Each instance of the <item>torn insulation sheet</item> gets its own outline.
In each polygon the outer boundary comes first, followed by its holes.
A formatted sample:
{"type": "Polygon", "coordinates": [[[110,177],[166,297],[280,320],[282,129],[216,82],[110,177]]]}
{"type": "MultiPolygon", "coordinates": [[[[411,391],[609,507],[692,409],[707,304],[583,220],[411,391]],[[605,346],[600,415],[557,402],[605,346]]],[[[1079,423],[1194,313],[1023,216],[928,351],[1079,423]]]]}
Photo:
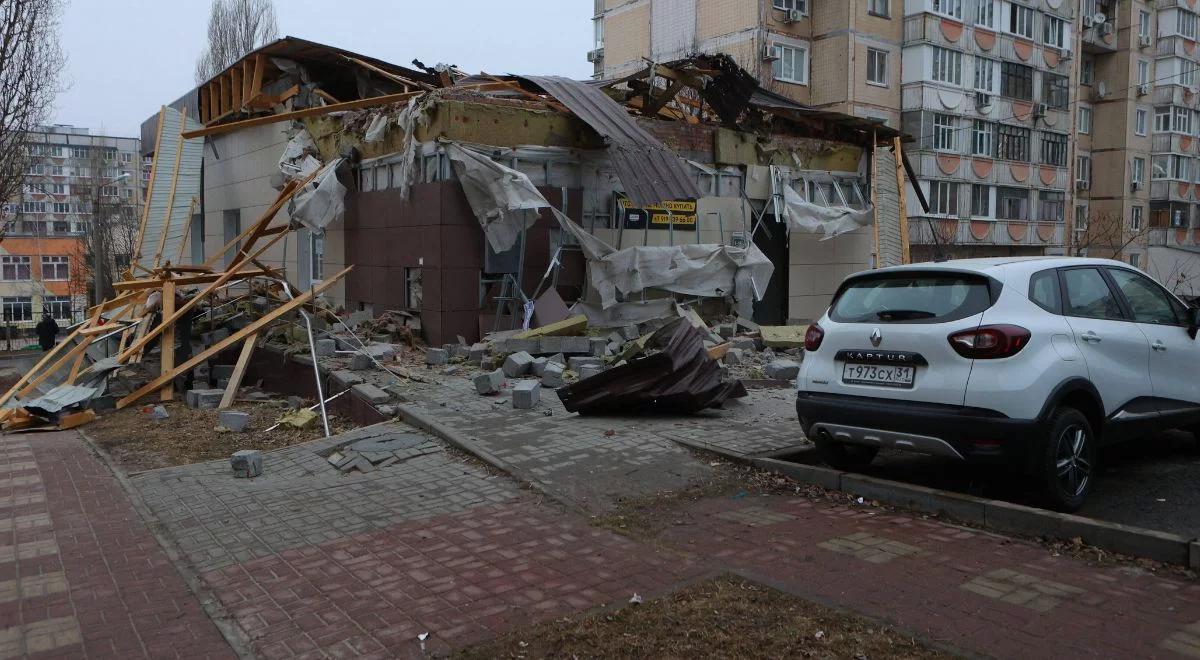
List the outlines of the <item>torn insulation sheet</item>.
{"type": "Polygon", "coordinates": [[[873,209],[858,210],[847,207],[828,207],[812,204],[806,201],[789,185],[785,181],[779,186],[783,189],[784,207],[783,215],[786,220],[789,231],[800,231],[810,233],[824,233],[823,241],[870,225],[873,217],[873,209]]]}
{"type": "Polygon", "coordinates": [[[316,177],[291,199],[290,215],[292,219],[300,222],[316,233],[321,233],[329,225],[341,219],[344,214],[344,201],[346,189],[337,179],[337,170],[344,160],[339,158],[332,161],[319,172],[316,177]]]}
{"type": "Polygon", "coordinates": [[[536,223],[539,209],[551,206],[525,174],[496,162],[483,153],[449,141],[443,145],[470,205],[477,218],[492,249],[498,253],[506,251],[513,247],[522,231],[536,223]]]}

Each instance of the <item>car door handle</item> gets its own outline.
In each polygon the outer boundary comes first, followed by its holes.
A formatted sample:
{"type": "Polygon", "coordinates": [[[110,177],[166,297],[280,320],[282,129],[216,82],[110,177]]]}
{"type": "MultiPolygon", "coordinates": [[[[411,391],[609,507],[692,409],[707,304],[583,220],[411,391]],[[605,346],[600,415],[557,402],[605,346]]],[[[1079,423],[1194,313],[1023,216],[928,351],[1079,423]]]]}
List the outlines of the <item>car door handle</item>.
{"type": "Polygon", "coordinates": [[[1151,346],[1153,350],[1163,352],[1167,350],[1165,343],[1160,340],[1156,340],[1151,346]]]}
{"type": "Polygon", "coordinates": [[[1086,342],[1093,343],[1098,343],[1101,341],[1101,337],[1093,331],[1087,331],[1081,335],[1081,339],[1086,342]]]}

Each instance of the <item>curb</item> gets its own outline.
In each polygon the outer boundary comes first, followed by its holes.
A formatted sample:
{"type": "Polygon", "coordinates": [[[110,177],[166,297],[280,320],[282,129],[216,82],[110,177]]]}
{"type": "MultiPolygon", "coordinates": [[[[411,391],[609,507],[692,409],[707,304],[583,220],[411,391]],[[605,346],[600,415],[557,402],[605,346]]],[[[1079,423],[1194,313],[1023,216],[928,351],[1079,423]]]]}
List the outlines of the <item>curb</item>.
{"type": "Polygon", "coordinates": [[[738,456],[725,452],[726,457],[782,474],[800,482],[849,493],[877,501],[974,525],[989,530],[1024,536],[1069,540],[1077,537],[1089,545],[1112,552],[1140,557],[1200,570],[1200,541],[1169,533],[1103,521],[1078,515],[1064,514],[996,500],[981,498],[819,467],[786,462],[775,459],[738,456]]]}

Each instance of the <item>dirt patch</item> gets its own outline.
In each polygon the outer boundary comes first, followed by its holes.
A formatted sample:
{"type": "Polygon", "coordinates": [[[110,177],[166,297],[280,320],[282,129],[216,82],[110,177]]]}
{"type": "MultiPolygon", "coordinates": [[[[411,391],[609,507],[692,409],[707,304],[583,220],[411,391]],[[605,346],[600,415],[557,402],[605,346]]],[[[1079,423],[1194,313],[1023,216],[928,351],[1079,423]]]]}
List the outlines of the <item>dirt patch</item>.
{"type": "MultiPolygon", "coordinates": [[[[280,416],[288,410],[283,402],[237,403],[236,409],[251,414],[248,430],[241,433],[218,431],[218,411],[191,409],[179,401],[163,404],[171,417],[160,421],[153,420],[149,412],[151,405],[134,406],[104,413],[96,421],[82,429],[124,469],[129,472],[228,458],[232,453],[241,449],[271,450],[306,442],[324,437],[319,418],[309,429],[298,429],[282,426],[268,433],[265,429],[275,424],[280,416]]],[[[337,434],[356,428],[350,419],[330,415],[331,433],[337,434]]]]}
{"type": "Polygon", "coordinates": [[[619,610],[557,620],[527,628],[460,652],[458,658],[704,658],[711,657],[948,658],[953,656],[934,649],[907,634],[876,622],[803,600],[753,582],[733,577],[721,577],[686,588],[672,595],[638,605],[629,605],[619,610]]]}

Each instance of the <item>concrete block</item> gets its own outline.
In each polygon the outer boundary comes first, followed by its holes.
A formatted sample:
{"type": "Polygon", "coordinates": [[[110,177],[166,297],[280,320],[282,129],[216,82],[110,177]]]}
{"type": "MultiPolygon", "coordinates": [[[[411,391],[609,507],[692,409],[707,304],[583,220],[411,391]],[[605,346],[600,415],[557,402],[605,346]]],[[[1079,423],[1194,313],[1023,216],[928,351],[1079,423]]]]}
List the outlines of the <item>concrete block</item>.
{"type": "Polygon", "coordinates": [[[532,374],[540,378],[542,375],[546,365],[548,362],[548,358],[544,357],[540,357],[533,360],[530,369],[532,374]]]}
{"type": "Polygon", "coordinates": [[[503,365],[503,371],[504,375],[510,378],[515,378],[524,375],[528,373],[533,361],[532,356],[527,352],[521,351],[508,356],[503,365]]]}
{"type": "Polygon", "coordinates": [[[585,364],[578,370],[580,380],[589,378],[602,372],[604,368],[600,365],[590,364],[585,364]]]}
{"type": "Polygon", "coordinates": [[[637,324],[631,324],[620,327],[617,331],[625,341],[630,341],[639,338],[640,335],[637,324]]]}
{"type": "Polygon", "coordinates": [[[334,393],[348,389],[355,385],[364,382],[363,378],[352,371],[342,370],[332,371],[330,378],[330,386],[334,393]]]}
{"type": "Polygon", "coordinates": [[[565,354],[572,355],[591,355],[591,344],[588,337],[560,337],[561,342],[558,351],[565,354]]]}
{"type": "Polygon", "coordinates": [[[448,363],[450,355],[448,350],[436,348],[427,348],[425,354],[425,362],[429,365],[442,365],[448,363]]]}
{"type": "Polygon", "coordinates": [[[489,352],[489,348],[487,344],[481,343],[474,344],[468,349],[467,362],[472,365],[480,365],[489,352]]]}
{"type": "Polygon", "coordinates": [[[470,348],[463,344],[456,344],[451,346],[450,355],[453,358],[460,358],[465,359],[469,357],[470,353],[470,348]]]}
{"type": "Polygon", "coordinates": [[[249,413],[231,410],[223,410],[219,412],[219,424],[233,432],[243,432],[248,426],[250,419],[249,413]]]}
{"type": "Polygon", "coordinates": [[[223,340],[231,335],[227,328],[219,328],[213,331],[204,333],[201,334],[201,342],[206,345],[211,345],[223,340]]]}
{"type": "Polygon", "coordinates": [[[227,380],[232,377],[235,365],[217,364],[211,366],[211,377],[220,380],[227,380]]]}
{"type": "Polygon", "coordinates": [[[735,337],[730,340],[732,347],[748,351],[752,351],[756,350],[756,339],[749,337],[735,337]]]}
{"type": "Polygon", "coordinates": [[[550,362],[555,362],[561,365],[567,365],[567,359],[563,353],[560,352],[556,354],[549,357],[548,360],[550,362]]]}
{"type": "Polygon", "coordinates": [[[357,350],[359,347],[357,342],[349,338],[339,336],[333,338],[336,343],[336,349],[340,351],[348,351],[357,350]]]}
{"type": "Polygon", "coordinates": [[[768,377],[781,380],[792,380],[796,378],[800,368],[800,364],[792,360],[785,360],[781,359],[772,361],[765,367],[764,371],[768,377]]]}
{"type": "Polygon", "coordinates": [[[603,337],[589,337],[588,339],[590,349],[588,353],[594,357],[604,357],[606,353],[608,345],[608,340],[603,337]]]}
{"type": "Polygon", "coordinates": [[[224,394],[223,390],[217,389],[194,389],[188,391],[185,396],[186,405],[191,408],[202,409],[214,409],[218,407],[224,394]]]}
{"type": "Polygon", "coordinates": [[[317,339],[315,342],[316,355],[319,357],[328,357],[334,355],[336,351],[337,342],[332,339],[317,339]]]}
{"type": "Polygon", "coordinates": [[[241,450],[232,454],[231,461],[231,465],[235,477],[242,478],[250,478],[258,476],[262,474],[262,455],[260,451],[256,450],[241,450]]]}
{"type": "Polygon", "coordinates": [[[720,324],[714,329],[717,335],[724,339],[732,338],[736,331],[735,325],[731,323],[723,323],[725,324],[720,324]]]}
{"type": "Polygon", "coordinates": [[[502,352],[511,353],[518,353],[523,352],[531,354],[540,352],[540,343],[537,338],[521,339],[510,338],[504,341],[502,352]]]}
{"type": "Polygon", "coordinates": [[[726,354],[724,358],[725,364],[730,366],[742,364],[744,360],[744,353],[743,349],[735,348],[731,348],[726,354]]]}
{"type": "Polygon", "coordinates": [[[516,385],[513,389],[512,403],[514,408],[519,409],[531,409],[535,407],[539,401],[540,391],[539,382],[532,380],[523,380],[516,385]]]}
{"type": "Polygon", "coordinates": [[[498,369],[497,370],[478,375],[473,380],[474,385],[478,394],[483,395],[495,394],[499,392],[504,382],[504,372],[498,369]]]}
{"type": "Polygon", "coordinates": [[[367,354],[373,357],[380,362],[394,358],[396,354],[396,349],[392,344],[386,343],[368,343],[362,350],[367,354]]]}
{"type": "Polygon", "coordinates": [[[89,404],[89,407],[96,412],[102,412],[112,410],[114,410],[116,406],[116,398],[111,395],[103,395],[92,398],[89,404]]]}
{"type": "Polygon", "coordinates": [[[355,353],[351,360],[350,369],[356,371],[368,370],[374,368],[375,363],[373,362],[369,356],[361,353],[355,353]]]}
{"type": "Polygon", "coordinates": [[[599,358],[593,357],[585,357],[573,356],[568,359],[568,365],[571,371],[578,373],[581,373],[581,369],[587,366],[600,367],[602,362],[599,358]]]}
{"type": "Polygon", "coordinates": [[[548,362],[544,367],[541,377],[541,385],[545,387],[554,388],[562,387],[564,384],[563,375],[566,368],[561,363],[555,362],[548,362]]]}
{"type": "Polygon", "coordinates": [[[390,394],[374,385],[367,383],[362,383],[353,386],[352,393],[374,405],[387,403],[390,399],[390,394]]]}
{"type": "Polygon", "coordinates": [[[538,338],[538,346],[535,354],[545,355],[554,354],[561,351],[563,337],[557,336],[549,336],[538,338]]]}

